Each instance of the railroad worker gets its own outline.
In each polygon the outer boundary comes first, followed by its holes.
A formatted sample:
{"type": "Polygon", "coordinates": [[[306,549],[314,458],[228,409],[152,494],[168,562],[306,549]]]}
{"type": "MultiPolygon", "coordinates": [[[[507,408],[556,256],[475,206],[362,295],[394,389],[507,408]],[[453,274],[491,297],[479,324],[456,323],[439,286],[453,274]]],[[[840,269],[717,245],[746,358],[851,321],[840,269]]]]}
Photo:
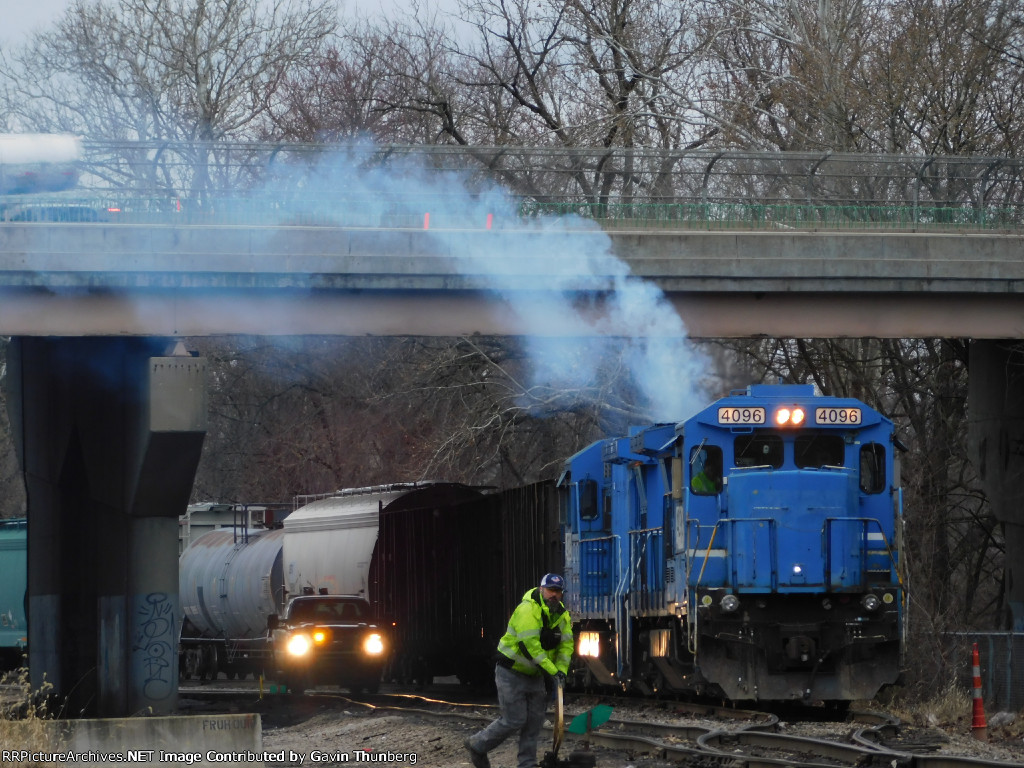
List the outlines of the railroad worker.
{"type": "Polygon", "coordinates": [[[532,768],[537,765],[537,749],[539,733],[544,720],[549,694],[555,683],[564,683],[573,650],[573,638],[569,613],[562,602],[565,582],[561,575],[549,573],[543,576],[538,587],[527,591],[510,618],[506,634],[499,641],[496,658],[495,679],[501,713],[499,718],[464,742],[475,768],[491,768],[487,754],[514,733],[519,732],[518,768],[532,768]]]}
{"type": "Polygon", "coordinates": [[[691,491],[701,494],[713,494],[719,491],[719,481],[721,474],[719,464],[713,457],[709,456],[707,451],[702,449],[693,456],[693,466],[697,471],[693,473],[691,480],[691,491]]]}

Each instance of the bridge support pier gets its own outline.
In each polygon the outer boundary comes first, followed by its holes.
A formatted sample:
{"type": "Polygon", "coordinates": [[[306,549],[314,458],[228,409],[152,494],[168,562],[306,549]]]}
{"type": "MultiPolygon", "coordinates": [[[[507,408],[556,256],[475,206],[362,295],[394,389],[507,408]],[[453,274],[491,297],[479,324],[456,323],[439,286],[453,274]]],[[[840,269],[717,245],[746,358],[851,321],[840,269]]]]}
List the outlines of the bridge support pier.
{"type": "Polygon", "coordinates": [[[1015,631],[1024,631],[1024,564],[1019,556],[1024,550],[1024,345],[1014,340],[972,340],[970,345],[968,409],[970,453],[996,518],[1004,527],[1007,553],[1005,578],[1009,628],[1015,631]]]}
{"type": "Polygon", "coordinates": [[[173,340],[148,338],[18,338],[12,339],[8,353],[8,405],[13,436],[25,479],[28,504],[28,595],[30,680],[35,689],[47,683],[64,715],[114,717],[143,713],[168,714],[177,707],[177,624],[178,617],[177,519],[187,505],[206,430],[206,365],[204,359],[189,356],[181,345],[168,354],[173,340]]]}

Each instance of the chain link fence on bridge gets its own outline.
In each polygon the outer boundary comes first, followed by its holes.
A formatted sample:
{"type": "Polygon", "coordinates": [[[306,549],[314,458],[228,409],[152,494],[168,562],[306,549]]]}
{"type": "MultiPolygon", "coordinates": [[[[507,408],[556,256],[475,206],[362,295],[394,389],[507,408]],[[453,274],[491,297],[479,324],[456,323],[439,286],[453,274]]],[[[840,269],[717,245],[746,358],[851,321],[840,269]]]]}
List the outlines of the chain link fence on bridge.
{"type": "Polygon", "coordinates": [[[454,226],[482,226],[478,216],[467,221],[455,213],[466,210],[466,202],[486,200],[499,187],[516,217],[574,216],[618,228],[928,229],[1018,231],[1024,222],[1024,162],[1010,158],[938,157],[857,154],[491,147],[221,143],[86,142],[79,196],[86,195],[121,220],[139,220],[147,214],[203,217],[219,223],[266,221],[347,226],[421,226],[424,213],[433,210],[435,226],[444,226],[445,213],[454,226]]]}

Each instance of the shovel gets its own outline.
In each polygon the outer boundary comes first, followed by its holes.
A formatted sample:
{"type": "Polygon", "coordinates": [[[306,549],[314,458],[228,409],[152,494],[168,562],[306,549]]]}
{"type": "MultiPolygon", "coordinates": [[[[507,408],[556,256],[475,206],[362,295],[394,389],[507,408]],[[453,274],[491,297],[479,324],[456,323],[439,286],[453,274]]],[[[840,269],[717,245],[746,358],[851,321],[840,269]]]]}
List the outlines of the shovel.
{"type": "Polygon", "coordinates": [[[563,741],[565,729],[564,716],[564,683],[557,680],[556,687],[556,713],[553,728],[553,748],[545,754],[544,758],[539,764],[541,768],[567,768],[567,762],[558,760],[558,752],[563,741]]]}
{"type": "Polygon", "coordinates": [[[553,730],[553,754],[556,759],[564,737],[565,724],[564,721],[564,703],[563,699],[564,683],[559,679],[556,684],[556,717],[553,730]]]}

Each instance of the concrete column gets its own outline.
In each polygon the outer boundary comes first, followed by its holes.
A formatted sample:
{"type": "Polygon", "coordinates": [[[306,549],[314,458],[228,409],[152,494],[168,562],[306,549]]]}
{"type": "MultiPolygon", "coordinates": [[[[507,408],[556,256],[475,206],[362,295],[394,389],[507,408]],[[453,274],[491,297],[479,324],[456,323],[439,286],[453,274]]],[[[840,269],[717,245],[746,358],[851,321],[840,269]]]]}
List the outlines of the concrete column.
{"type": "Polygon", "coordinates": [[[166,644],[175,649],[174,628],[177,617],[177,517],[187,504],[205,432],[206,416],[205,361],[178,348],[168,355],[169,340],[129,338],[22,338],[13,339],[8,354],[8,399],[13,435],[25,478],[28,503],[29,666],[33,686],[50,685],[66,716],[122,716],[141,712],[170,713],[176,705],[176,653],[166,653],[166,644]]]}
{"type": "Polygon", "coordinates": [[[129,710],[135,712],[149,711],[164,714],[173,712],[177,704],[178,661],[176,628],[180,625],[179,618],[177,540],[178,518],[169,516],[134,518],[131,523],[129,575],[131,590],[129,683],[128,688],[129,710]],[[166,544],[171,541],[175,544],[173,549],[166,544]]]}
{"type": "Polygon", "coordinates": [[[995,516],[1004,526],[1007,552],[1006,563],[1006,595],[1008,620],[1013,631],[1024,631],[1024,499],[1024,344],[1015,341],[975,340],[970,344],[968,409],[970,453],[995,516]]]}

